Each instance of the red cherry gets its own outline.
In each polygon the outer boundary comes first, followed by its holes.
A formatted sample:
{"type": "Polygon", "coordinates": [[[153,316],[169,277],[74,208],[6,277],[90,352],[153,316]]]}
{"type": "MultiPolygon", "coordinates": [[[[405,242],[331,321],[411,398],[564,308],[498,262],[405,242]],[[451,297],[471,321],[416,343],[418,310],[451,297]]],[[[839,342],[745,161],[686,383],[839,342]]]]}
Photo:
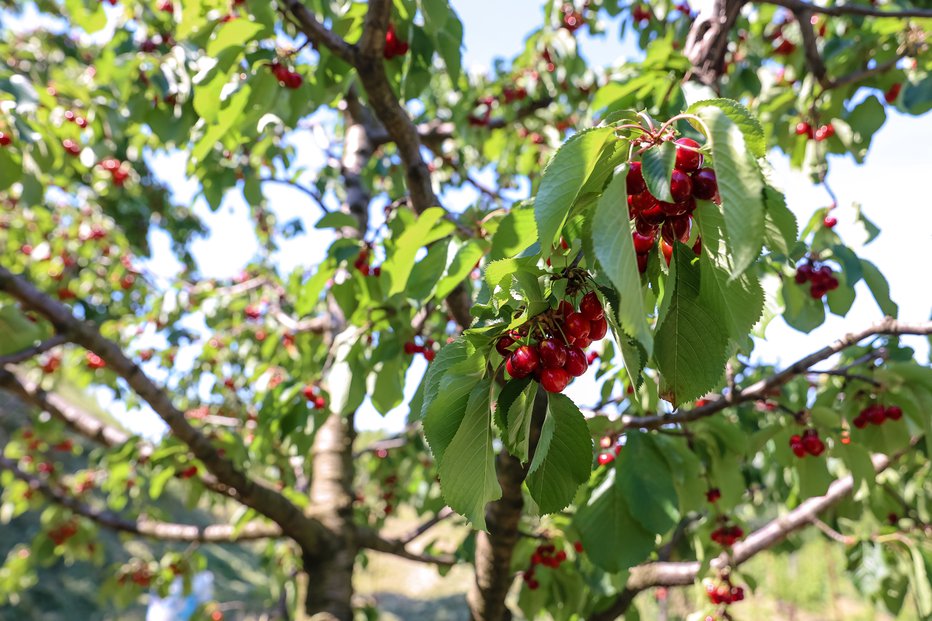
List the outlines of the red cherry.
{"type": "Polygon", "coordinates": [[[644,273],[647,268],[648,258],[648,254],[638,254],[636,257],[639,273],[644,273]]]}
{"type": "Polygon", "coordinates": [[[635,195],[647,191],[647,186],[642,174],[642,166],[640,162],[631,162],[626,177],[626,186],[628,195],[635,195]]]}
{"type": "Polygon", "coordinates": [[[656,239],[655,234],[647,235],[643,235],[636,230],[632,234],[633,241],[635,250],[637,254],[646,254],[652,249],[656,239]]]}
{"type": "Polygon", "coordinates": [[[815,141],[823,141],[828,139],[835,135],[835,131],[833,126],[830,122],[829,124],[820,126],[815,133],[815,141]]]}
{"type": "Polygon", "coordinates": [[[837,223],[837,219],[834,217],[828,216],[823,219],[823,225],[827,228],[832,229],[837,223]]]}
{"type": "Polygon", "coordinates": [[[591,321],[590,324],[589,339],[593,341],[598,341],[605,337],[608,329],[607,320],[603,317],[596,320],[591,321]]]}
{"type": "Polygon", "coordinates": [[[589,291],[583,298],[580,303],[580,313],[591,321],[601,319],[604,315],[604,309],[595,292],[589,291]]]}
{"type": "Polygon", "coordinates": [[[542,365],[546,368],[562,368],[566,362],[567,350],[566,346],[557,339],[550,338],[542,341],[539,345],[539,354],[542,365]]]}
{"type": "MultiPolygon", "coordinates": [[[[682,170],[678,169],[674,169],[671,178],[671,192],[674,202],[682,202],[691,196],[693,191],[691,178],[682,170]]],[[[679,149],[676,156],[679,157],[679,149]]]]}
{"type": "Polygon", "coordinates": [[[324,409],[326,406],[326,402],[323,396],[318,395],[312,400],[314,408],[319,409],[324,409]]]}
{"type": "Polygon", "coordinates": [[[795,129],[795,135],[804,135],[811,139],[814,137],[814,130],[809,123],[804,121],[797,122],[795,129]]]}
{"type": "Polygon", "coordinates": [[[721,496],[721,491],[717,488],[710,488],[706,493],[706,498],[709,503],[714,503],[718,501],[721,496]]]}
{"type": "Polygon", "coordinates": [[[657,202],[651,207],[638,213],[638,218],[648,225],[656,226],[662,224],[666,217],[660,204],[657,202]]]}
{"type": "Polygon", "coordinates": [[[885,411],[885,418],[896,421],[901,419],[903,415],[902,409],[898,406],[888,406],[885,411]]]}
{"type": "Polygon", "coordinates": [[[658,204],[665,216],[669,218],[684,215],[687,211],[687,207],[685,203],[673,203],[661,201],[658,204]]]}
{"type": "Polygon", "coordinates": [[[590,326],[590,322],[583,314],[574,312],[568,315],[565,321],[564,328],[566,335],[578,339],[588,337],[590,326]]]}
{"type": "Polygon", "coordinates": [[[76,155],[80,154],[81,148],[77,143],[70,139],[66,139],[62,141],[63,148],[71,155],[76,155]]]}
{"type": "Polygon", "coordinates": [[[696,199],[705,200],[712,200],[718,191],[716,175],[713,169],[709,168],[703,168],[692,174],[692,189],[693,195],[696,199]]]}
{"type": "Polygon", "coordinates": [[[425,349],[422,353],[424,357],[427,362],[432,362],[436,356],[436,352],[432,349],[425,349]]]}
{"type": "Polygon", "coordinates": [[[600,453],[597,458],[597,463],[601,466],[607,465],[615,460],[615,455],[612,453],[600,453]]]}
{"type": "Polygon", "coordinates": [[[902,88],[902,83],[894,83],[884,94],[885,101],[889,104],[893,104],[897,99],[899,95],[902,88]]]}
{"type": "Polygon", "coordinates": [[[657,203],[657,199],[646,190],[640,193],[629,195],[629,204],[633,211],[638,215],[654,207],[657,203]]]}
{"type": "Polygon", "coordinates": [[[538,369],[540,365],[540,361],[538,353],[536,349],[530,346],[525,345],[520,347],[511,354],[506,364],[506,369],[511,376],[518,379],[526,377],[538,369]]]}
{"type": "Polygon", "coordinates": [[[673,250],[673,246],[665,240],[666,239],[661,238],[660,243],[660,248],[667,265],[669,265],[672,258],[673,250]]]}
{"type": "Polygon", "coordinates": [[[697,236],[696,242],[694,244],[692,248],[693,251],[696,256],[700,256],[702,252],[702,241],[701,236],[697,236]]]}
{"type": "Polygon", "coordinates": [[[12,142],[12,137],[4,132],[0,131],[0,147],[4,147],[10,145],[12,142]]]}
{"type": "Polygon", "coordinates": [[[703,160],[703,155],[696,150],[700,147],[699,143],[690,138],[685,137],[677,140],[675,144],[690,148],[677,148],[675,158],[675,168],[682,171],[689,172],[697,170],[701,167],[703,160]]]}
{"type": "Polygon", "coordinates": [[[574,339],[573,344],[583,349],[587,348],[592,343],[592,339],[588,337],[583,337],[585,338],[580,338],[574,339]]]}
{"type": "Polygon", "coordinates": [[[514,345],[516,341],[509,336],[505,335],[498,340],[496,344],[496,349],[501,356],[506,357],[511,355],[509,348],[514,345]]]}
{"type": "MultiPolygon", "coordinates": [[[[819,446],[823,444],[819,438],[817,433],[808,433],[815,430],[807,430],[802,439],[801,442],[806,452],[813,455],[817,455],[820,453],[819,446]]],[[[824,450],[824,444],[821,449],[824,450]]]]}
{"type": "Polygon", "coordinates": [[[885,409],[880,404],[873,404],[867,408],[864,412],[868,421],[875,425],[881,425],[884,421],[886,417],[885,414],[885,409]]]}
{"type": "Polygon", "coordinates": [[[568,373],[574,377],[582,376],[588,368],[588,364],[586,356],[582,349],[578,346],[573,346],[568,348],[566,361],[564,368],[568,373]]]}
{"type": "Polygon", "coordinates": [[[293,71],[289,71],[285,76],[285,78],[283,81],[286,87],[290,89],[296,89],[300,87],[303,83],[303,79],[301,75],[293,71]]]}
{"type": "Polygon", "coordinates": [[[791,54],[795,51],[796,45],[790,41],[785,39],[781,39],[780,43],[773,49],[773,55],[781,55],[783,56],[791,54]]]}
{"type": "Polygon", "coordinates": [[[867,426],[868,422],[867,418],[863,414],[863,412],[853,419],[853,424],[856,428],[861,429],[865,428],[867,426]]]}
{"type": "Polygon", "coordinates": [[[575,310],[572,304],[565,300],[561,300],[558,306],[558,312],[561,316],[565,318],[572,314],[575,310]]]}
{"type": "Polygon", "coordinates": [[[662,239],[672,246],[674,240],[684,243],[688,241],[691,229],[691,218],[688,216],[678,216],[666,220],[661,229],[661,233],[662,239]]]}
{"type": "Polygon", "coordinates": [[[565,370],[561,368],[545,368],[541,373],[541,377],[540,382],[542,387],[547,391],[553,393],[562,392],[571,380],[570,374],[565,370]]]}

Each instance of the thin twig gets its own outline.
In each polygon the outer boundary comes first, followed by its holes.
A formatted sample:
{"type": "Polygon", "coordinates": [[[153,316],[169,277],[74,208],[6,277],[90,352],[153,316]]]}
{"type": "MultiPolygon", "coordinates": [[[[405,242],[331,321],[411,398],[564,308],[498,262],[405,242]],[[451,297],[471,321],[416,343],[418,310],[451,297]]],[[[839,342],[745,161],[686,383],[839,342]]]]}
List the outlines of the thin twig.
{"type": "Polygon", "coordinates": [[[63,334],[57,334],[33,346],[17,352],[0,357],[0,367],[10,364],[17,364],[30,359],[67,342],[68,340],[67,336],[63,334]]]}

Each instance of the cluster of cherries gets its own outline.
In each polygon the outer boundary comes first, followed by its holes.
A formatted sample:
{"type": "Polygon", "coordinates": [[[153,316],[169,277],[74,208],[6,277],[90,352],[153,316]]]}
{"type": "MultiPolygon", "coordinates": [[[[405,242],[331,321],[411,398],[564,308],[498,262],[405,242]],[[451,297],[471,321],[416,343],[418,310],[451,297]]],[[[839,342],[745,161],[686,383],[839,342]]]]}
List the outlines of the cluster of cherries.
{"type": "Polygon", "coordinates": [[[370,258],[370,251],[368,246],[360,250],[360,253],[354,261],[353,265],[355,269],[365,276],[372,276],[379,277],[381,273],[381,266],[370,266],[369,262],[370,258]]]}
{"type": "MultiPolygon", "coordinates": [[[[567,560],[567,553],[563,550],[557,550],[555,545],[551,544],[539,544],[531,556],[529,566],[522,574],[522,578],[530,590],[536,590],[540,586],[535,576],[537,566],[542,566],[557,569],[561,564],[567,560]]],[[[583,549],[581,541],[576,541],[573,546],[577,553],[581,553],[583,549]]]]}
{"type": "Polygon", "coordinates": [[[269,68],[280,84],[290,89],[297,89],[302,85],[303,79],[301,75],[282,64],[277,61],[269,64],[269,68]]]}
{"type": "Polygon", "coordinates": [[[84,129],[87,125],[87,121],[85,117],[75,114],[74,111],[69,110],[64,113],[64,117],[66,121],[71,122],[75,124],[80,128],[84,129]]]}
{"type": "Polygon", "coordinates": [[[652,14],[650,10],[646,5],[639,4],[632,7],[632,18],[639,26],[651,20],[652,14]]]}
{"type": "Polygon", "coordinates": [[[711,583],[706,586],[706,593],[711,603],[717,605],[723,604],[726,605],[741,601],[745,598],[744,588],[739,586],[734,586],[727,580],[717,586],[711,583]]]}
{"type": "Polygon", "coordinates": [[[129,581],[138,586],[143,588],[147,588],[151,585],[154,575],[147,565],[141,563],[135,564],[131,567],[121,571],[117,578],[118,584],[122,585],[129,581]]]}
{"type": "Polygon", "coordinates": [[[797,434],[792,435],[789,441],[789,446],[796,457],[800,458],[804,458],[807,454],[816,457],[820,456],[825,450],[825,444],[820,438],[817,430],[809,428],[805,430],[801,436],[797,434]]]}
{"type": "Polygon", "coordinates": [[[547,314],[536,325],[546,334],[538,343],[521,345],[520,341],[529,337],[529,332],[517,331],[501,337],[496,344],[496,349],[506,360],[506,370],[511,377],[518,379],[533,376],[546,391],[555,393],[563,391],[573,378],[583,375],[590,364],[584,350],[594,341],[601,340],[607,333],[608,325],[604,315],[604,310],[595,293],[591,291],[583,295],[578,312],[566,299],[562,301],[557,309],[547,314]]]}
{"type": "Polygon", "coordinates": [[[174,5],[173,0],[161,0],[157,6],[158,10],[170,14],[174,14],[174,5]]]}
{"type": "Polygon", "coordinates": [[[874,403],[865,407],[852,421],[853,425],[859,429],[865,428],[868,424],[879,425],[883,424],[887,420],[899,421],[902,418],[903,412],[901,408],[895,405],[886,407],[878,403],[874,403]]]}
{"type": "Polygon", "coordinates": [[[561,6],[562,18],[562,27],[572,34],[574,32],[583,26],[586,22],[584,15],[576,9],[573,3],[567,2],[561,6]]]}
{"type": "MultiPolygon", "coordinates": [[[[692,221],[691,215],[696,209],[696,200],[715,200],[718,193],[716,175],[712,168],[702,168],[703,156],[698,150],[700,144],[689,138],[681,138],[676,141],[675,166],[671,176],[670,190],[674,202],[660,201],[651,194],[644,179],[640,162],[631,163],[626,179],[629,218],[635,221],[635,230],[632,235],[637,256],[638,269],[642,273],[646,270],[649,252],[653,249],[659,229],[661,236],[661,250],[668,264],[673,253],[673,245],[676,241],[687,242],[690,236],[692,221]]],[[[701,241],[697,240],[692,250],[698,254],[701,250],[701,241]]]]}
{"type": "MultiPolygon", "coordinates": [[[[609,434],[601,438],[600,443],[600,448],[603,449],[597,456],[597,462],[599,466],[604,466],[612,463],[621,452],[622,445],[618,444],[615,438],[609,434]]],[[[589,364],[591,364],[595,359],[590,353],[589,364]]]]}
{"type": "Polygon", "coordinates": [[[711,540],[723,547],[731,547],[738,541],[743,538],[745,533],[741,527],[737,525],[729,525],[725,524],[713,530],[710,536],[711,540]]]}
{"type": "Polygon", "coordinates": [[[85,355],[85,363],[87,367],[92,370],[102,369],[102,368],[106,367],[106,363],[100,356],[93,352],[88,351],[85,355]]]}
{"type": "Polygon", "coordinates": [[[403,348],[405,353],[409,355],[421,354],[429,362],[433,361],[436,355],[435,347],[435,341],[431,339],[425,339],[423,346],[411,341],[404,343],[403,348]]]}
{"type": "Polygon", "coordinates": [[[818,142],[826,140],[835,135],[835,129],[831,123],[825,124],[820,126],[816,129],[809,123],[805,121],[801,121],[796,124],[795,131],[796,135],[805,136],[809,139],[814,139],[818,142]]]}
{"type": "Polygon", "coordinates": [[[382,512],[387,516],[393,513],[393,501],[395,498],[395,490],[397,487],[398,479],[397,475],[393,474],[385,478],[381,486],[384,491],[381,495],[381,499],[384,501],[385,505],[382,512]]]}
{"type": "Polygon", "coordinates": [[[77,534],[78,530],[76,522],[73,520],[69,520],[48,531],[48,536],[56,546],[60,546],[77,534]]]}
{"type": "Polygon", "coordinates": [[[81,152],[81,146],[75,141],[69,138],[62,141],[62,146],[67,153],[73,156],[78,156],[81,152]]]}
{"type": "Polygon", "coordinates": [[[400,38],[396,32],[393,24],[389,23],[385,37],[385,44],[383,50],[383,55],[386,60],[390,60],[396,57],[406,54],[409,50],[409,46],[408,42],[400,38]]]}
{"type": "Polygon", "coordinates": [[[796,283],[801,285],[806,283],[810,283],[810,294],[813,299],[820,299],[828,292],[838,288],[839,282],[830,266],[807,259],[804,263],[798,266],[794,279],[796,283]]]}
{"type": "Polygon", "coordinates": [[[302,393],[306,400],[316,409],[320,410],[326,408],[326,402],[320,391],[319,386],[308,384],[303,387],[302,393]]]}
{"type": "Polygon", "coordinates": [[[118,187],[122,187],[129,176],[128,167],[124,165],[121,161],[115,158],[106,158],[99,163],[100,168],[105,171],[110,173],[113,183],[118,187]]]}

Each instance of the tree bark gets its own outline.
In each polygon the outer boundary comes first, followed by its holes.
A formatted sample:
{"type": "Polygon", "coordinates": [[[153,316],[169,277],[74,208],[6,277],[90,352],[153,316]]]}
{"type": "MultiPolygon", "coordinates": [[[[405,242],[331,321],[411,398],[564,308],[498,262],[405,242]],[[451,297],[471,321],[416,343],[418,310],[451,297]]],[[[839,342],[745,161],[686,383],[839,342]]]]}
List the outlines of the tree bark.
{"type": "Polygon", "coordinates": [[[717,89],[725,68],[724,62],[728,44],[728,37],[745,3],[745,0],[714,0],[714,2],[704,4],[693,24],[688,35],[684,51],[686,56],[693,62],[692,79],[717,89]]]}
{"type": "MultiPolygon", "coordinates": [[[[502,498],[488,505],[486,512],[488,532],[477,533],[475,560],[475,580],[466,597],[473,621],[509,621],[514,617],[504,602],[514,580],[512,565],[514,549],[520,537],[519,527],[523,509],[523,496],[522,485],[527,475],[528,464],[523,466],[520,461],[502,448],[496,460],[497,477],[502,490],[502,498]]],[[[531,457],[536,448],[547,405],[546,393],[538,389],[531,428],[531,457]]]]}

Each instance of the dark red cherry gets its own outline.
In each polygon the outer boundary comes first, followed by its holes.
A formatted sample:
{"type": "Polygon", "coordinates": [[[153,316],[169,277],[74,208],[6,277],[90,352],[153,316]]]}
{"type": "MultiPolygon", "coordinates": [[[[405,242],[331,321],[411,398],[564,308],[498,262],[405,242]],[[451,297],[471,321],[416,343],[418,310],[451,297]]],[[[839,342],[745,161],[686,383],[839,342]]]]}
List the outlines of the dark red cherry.
{"type": "Polygon", "coordinates": [[[692,248],[693,251],[696,256],[700,256],[702,252],[702,241],[701,236],[697,236],[696,242],[694,244],[692,248]]]}
{"type": "Polygon", "coordinates": [[[684,137],[677,140],[675,144],[683,146],[676,149],[675,164],[676,169],[687,172],[695,171],[701,167],[703,160],[702,154],[697,151],[700,145],[693,139],[684,137]]]}
{"type": "Polygon", "coordinates": [[[679,241],[683,243],[687,242],[689,238],[691,229],[691,218],[685,215],[667,219],[664,223],[661,229],[661,233],[662,239],[672,246],[674,241],[679,241]]]}
{"type": "Polygon", "coordinates": [[[538,353],[536,349],[530,346],[525,345],[518,348],[509,358],[506,364],[506,369],[511,376],[519,379],[526,377],[538,369],[540,365],[540,361],[538,353]]]}
{"type": "Polygon", "coordinates": [[[898,406],[888,406],[885,411],[885,418],[896,421],[901,419],[903,415],[902,409],[898,406]]]}
{"type": "Polygon", "coordinates": [[[502,337],[497,341],[496,345],[496,349],[500,355],[506,358],[512,354],[509,349],[516,341],[508,335],[502,337]]]}
{"type": "Polygon", "coordinates": [[[576,339],[584,338],[588,336],[590,327],[590,322],[583,314],[573,312],[565,318],[564,330],[567,336],[571,336],[576,339]]]}
{"type": "Polygon", "coordinates": [[[643,274],[646,271],[648,262],[648,254],[638,254],[636,257],[637,261],[638,271],[643,274]]]}
{"type": "Polygon", "coordinates": [[[630,195],[634,195],[639,194],[647,190],[646,183],[643,178],[640,162],[633,162],[629,164],[629,169],[626,176],[626,183],[627,193],[630,195]]]}
{"type": "Polygon", "coordinates": [[[630,204],[636,215],[652,208],[657,204],[657,199],[646,190],[638,194],[631,195],[629,196],[630,204]]]}
{"type": "Polygon", "coordinates": [[[594,291],[586,293],[580,303],[580,313],[582,314],[591,321],[599,319],[604,316],[604,310],[602,305],[594,291]]]}
{"type": "Polygon", "coordinates": [[[637,254],[646,254],[651,250],[656,240],[656,236],[653,232],[649,235],[643,235],[639,232],[636,229],[632,234],[633,241],[635,250],[637,254]]]}
{"type": "Polygon", "coordinates": [[[556,339],[551,338],[542,341],[539,345],[539,352],[541,363],[546,368],[562,368],[566,360],[567,349],[565,345],[556,339]]]}
{"type": "Polygon", "coordinates": [[[672,203],[663,201],[659,201],[659,205],[664,214],[667,218],[679,216],[686,214],[687,210],[686,203],[672,203]]]}
{"type": "Polygon", "coordinates": [[[646,237],[656,237],[656,235],[659,230],[659,225],[646,222],[639,217],[635,219],[635,231],[639,234],[646,237]]]}
{"type": "Polygon", "coordinates": [[[568,349],[566,362],[564,368],[568,373],[574,377],[578,377],[584,374],[588,367],[588,362],[585,354],[581,348],[577,346],[573,346],[568,349]]]}
{"type": "Polygon", "coordinates": [[[718,190],[716,176],[714,170],[710,168],[703,168],[692,175],[692,191],[694,198],[702,200],[712,200],[718,190]]]}
{"type": "Polygon", "coordinates": [[[589,339],[596,341],[601,340],[606,335],[608,328],[607,320],[603,317],[591,321],[590,324],[589,339]]]}
{"type": "Polygon", "coordinates": [[[540,383],[544,390],[553,393],[562,392],[571,380],[571,376],[564,368],[545,368],[541,373],[540,383]]]}
{"type": "Polygon", "coordinates": [[[659,225],[664,221],[666,217],[659,203],[658,202],[648,209],[644,210],[639,213],[638,218],[651,225],[659,225]]]}
{"type": "Polygon", "coordinates": [[[686,173],[678,169],[674,169],[671,178],[671,192],[674,202],[680,202],[684,201],[691,196],[693,191],[691,178],[686,173]]]}

